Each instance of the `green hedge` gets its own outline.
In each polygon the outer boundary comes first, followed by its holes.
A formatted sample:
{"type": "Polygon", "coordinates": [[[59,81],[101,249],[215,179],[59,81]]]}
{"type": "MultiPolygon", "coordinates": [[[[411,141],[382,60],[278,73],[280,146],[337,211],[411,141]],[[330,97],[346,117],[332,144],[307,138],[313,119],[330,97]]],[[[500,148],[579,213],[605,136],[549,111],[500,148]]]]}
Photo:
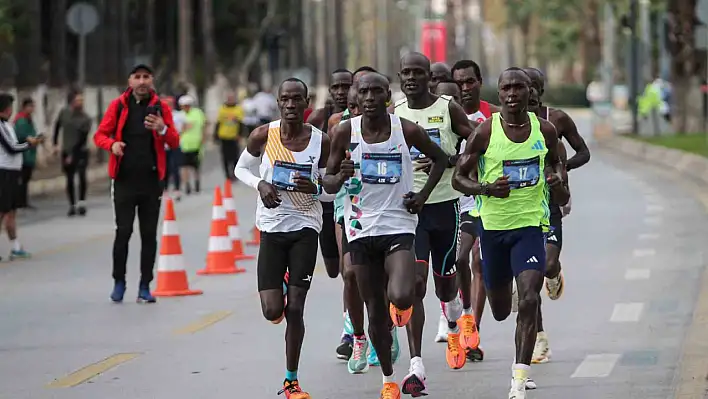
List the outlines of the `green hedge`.
{"type": "MultiPolygon", "coordinates": [[[[551,86],[546,88],[543,98],[543,103],[554,106],[563,107],[589,107],[590,105],[586,97],[586,87],[579,85],[561,85],[557,86],[551,86]]],[[[481,98],[484,100],[499,105],[497,89],[493,87],[483,87],[481,93],[481,98]]]]}

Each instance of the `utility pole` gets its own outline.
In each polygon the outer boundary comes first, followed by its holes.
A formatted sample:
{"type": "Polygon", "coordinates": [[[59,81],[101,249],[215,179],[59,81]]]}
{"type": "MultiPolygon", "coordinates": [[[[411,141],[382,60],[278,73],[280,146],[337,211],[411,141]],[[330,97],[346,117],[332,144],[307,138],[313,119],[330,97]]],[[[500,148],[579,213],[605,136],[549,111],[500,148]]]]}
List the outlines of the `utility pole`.
{"type": "Polygon", "coordinates": [[[653,71],[652,64],[651,48],[650,27],[650,0],[639,0],[640,10],[641,32],[641,41],[642,45],[641,58],[641,65],[643,65],[642,78],[643,76],[643,83],[653,80],[652,71],[653,71]]]}
{"type": "Polygon", "coordinates": [[[630,68],[629,72],[630,82],[630,101],[632,116],[632,130],[634,134],[639,134],[638,102],[640,79],[639,56],[639,40],[637,36],[638,0],[631,0],[630,7],[629,19],[628,21],[631,33],[630,40],[630,68]]]}

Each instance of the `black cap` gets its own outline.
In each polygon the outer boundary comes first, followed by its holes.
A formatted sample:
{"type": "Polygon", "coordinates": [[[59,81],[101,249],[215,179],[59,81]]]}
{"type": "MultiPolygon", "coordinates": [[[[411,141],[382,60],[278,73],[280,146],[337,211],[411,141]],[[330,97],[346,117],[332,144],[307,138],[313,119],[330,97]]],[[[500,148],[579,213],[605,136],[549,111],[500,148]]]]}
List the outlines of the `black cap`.
{"type": "Polygon", "coordinates": [[[143,70],[147,71],[149,74],[153,75],[153,70],[151,67],[146,64],[137,64],[131,69],[129,74],[131,75],[142,69],[143,70]]]}

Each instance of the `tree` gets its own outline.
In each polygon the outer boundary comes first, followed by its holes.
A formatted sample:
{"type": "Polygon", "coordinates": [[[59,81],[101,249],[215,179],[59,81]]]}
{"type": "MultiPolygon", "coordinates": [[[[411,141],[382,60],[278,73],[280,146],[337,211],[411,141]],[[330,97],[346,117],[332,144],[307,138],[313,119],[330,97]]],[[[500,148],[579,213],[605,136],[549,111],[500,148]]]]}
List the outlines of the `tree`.
{"type": "Polygon", "coordinates": [[[203,51],[205,84],[207,85],[212,82],[215,73],[218,60],[215,46],[213,33],[214,29],[214,19],[213,15],[214,9],[212,0],[201,0],[201,16],[203,51]]]}
{"type": "Polygon", "coordinates": [[[256,33],[253,37],[247,53],[238,70],[238,84],[244,86],[248,83],[248,76],[252,67],[256,61],[262,49],[262,42],[265,35],[275,20],[278,12],[278,0],[267,0],[265,17],[261,20],[256,33]]]}

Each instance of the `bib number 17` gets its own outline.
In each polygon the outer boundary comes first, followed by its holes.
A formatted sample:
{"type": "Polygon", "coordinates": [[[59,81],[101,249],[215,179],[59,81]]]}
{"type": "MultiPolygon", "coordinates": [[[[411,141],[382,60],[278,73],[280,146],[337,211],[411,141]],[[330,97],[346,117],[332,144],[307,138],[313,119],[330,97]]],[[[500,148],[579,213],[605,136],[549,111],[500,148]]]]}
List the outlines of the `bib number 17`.
{"type": "Polygon", "coordinates": [[[524,181],[528,179],[527,178],[528,167],[521,167],[518,169],[519,173],[519,179],[520,181],[524,181]]]}

